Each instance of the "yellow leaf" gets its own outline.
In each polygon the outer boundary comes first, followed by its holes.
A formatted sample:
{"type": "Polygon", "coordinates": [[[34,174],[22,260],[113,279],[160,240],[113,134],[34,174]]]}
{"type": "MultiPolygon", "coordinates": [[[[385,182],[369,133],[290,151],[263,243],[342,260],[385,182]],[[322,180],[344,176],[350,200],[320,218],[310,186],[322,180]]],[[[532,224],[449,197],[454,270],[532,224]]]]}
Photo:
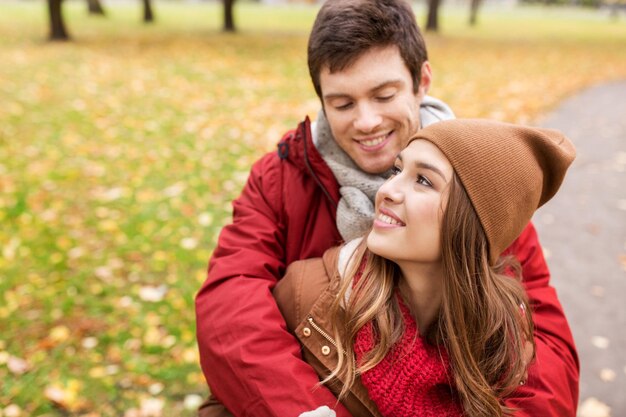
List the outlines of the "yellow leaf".
{"type": "Polygon", "coordinates": [[[70,330],[65,326],[61,325],[62,326],[56,326],[52,328],[49,334],[49,338],[54,342],[59,343],[61,343],[65,341],[69,338],[70,334],[70,330]]]}

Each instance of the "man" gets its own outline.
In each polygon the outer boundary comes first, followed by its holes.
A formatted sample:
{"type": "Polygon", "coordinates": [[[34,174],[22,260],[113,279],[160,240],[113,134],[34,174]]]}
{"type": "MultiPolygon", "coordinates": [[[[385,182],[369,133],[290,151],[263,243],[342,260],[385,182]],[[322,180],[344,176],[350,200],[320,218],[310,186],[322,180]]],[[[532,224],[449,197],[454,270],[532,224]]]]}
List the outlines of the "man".
{"type": "MultiPolygon", "coordinates": [[[[277,152],[266,155],[255,164],[242,194],[234,203],[233,223],[224,228],[209,265],[208,277],[196,298],[197,332],[202,367],[213,395],[235,416],[295,416],[324,405],[334,409],[338,416],[350,416],[326,386],[319,386],[316,372],[301,359],[299,343],[289,332],[270,292],[290,263],[297,260],[320,256],[328,248],[362,234],[371,224],[373,213],[373,197],[393,163],[395,157],[419,127],[453,116],[445,104],[426,96],[433,78],[425,46],[410,7],[401,0],[328,0],[320,9],[309,40],[308,59],[310,74],[323,109],[314,125],[307,119],[282,138],[277,152]]],[[[578,397],[578,360],[569,328],[554,290],[549,284],[549,275],[534,228],[531,223],[508,250],[522,262],[526,289],[534,306],[537,352],[526,383],[506,404],[522,409],[515,415],[534,416],[574,416],[578,397]]],[[[200,415],[221,415],[211,406],[201,409],[200,415]]]]}

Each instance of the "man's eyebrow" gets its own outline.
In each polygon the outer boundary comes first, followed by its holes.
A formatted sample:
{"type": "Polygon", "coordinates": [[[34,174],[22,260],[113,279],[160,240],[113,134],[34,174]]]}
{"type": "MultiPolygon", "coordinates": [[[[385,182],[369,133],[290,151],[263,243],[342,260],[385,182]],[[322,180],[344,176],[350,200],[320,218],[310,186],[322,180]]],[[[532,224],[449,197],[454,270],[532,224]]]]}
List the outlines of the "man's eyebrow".
{"type": "Polygon", "coordinates": [[[324,100],[329,100],[337,98],[350,98],[350,95],[343,93],[333,93],[331,94],[324,94],[323,97],[324,100]]]}
{"type": "Polygon", "coordinates": [[[383,89],[387,87],[396,87],[400,86],[404,84],[404,81],[401,79],[394,79],[390,80],[387,80],[379,84],[370,90],[370,92],[375,92],[379,90],[383,89]]]}
{"type": "MultiPolygon", "coordinates": [[[[387,80],[377,85],[368,91],[369,93],[373,93],[378,91],[387,87],[397,87],[403,85],[404,81],[401,79],[394,79],[390,80],[387,80]]],[[[323,97],[326,101],[327,100],[338,98],[351,98],[350,94],[342,93],[332,93],[328,94],[324,94],[323,97]]]]}

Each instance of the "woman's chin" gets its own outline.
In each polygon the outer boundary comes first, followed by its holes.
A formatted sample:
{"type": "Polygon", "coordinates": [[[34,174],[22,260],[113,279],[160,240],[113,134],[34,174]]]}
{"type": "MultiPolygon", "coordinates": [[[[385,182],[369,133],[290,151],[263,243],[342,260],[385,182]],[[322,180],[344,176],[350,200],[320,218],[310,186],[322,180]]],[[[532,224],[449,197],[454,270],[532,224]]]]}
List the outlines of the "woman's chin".
{"type": "Polygon", "coordinates": [[[388,259],[392,260],[390,256],[390,252],[387,247],[382,240],[381,236],[377,236],[376,230],[372,230],[367,237],[366,243],[369,251],[374,254],[388,259]]]}

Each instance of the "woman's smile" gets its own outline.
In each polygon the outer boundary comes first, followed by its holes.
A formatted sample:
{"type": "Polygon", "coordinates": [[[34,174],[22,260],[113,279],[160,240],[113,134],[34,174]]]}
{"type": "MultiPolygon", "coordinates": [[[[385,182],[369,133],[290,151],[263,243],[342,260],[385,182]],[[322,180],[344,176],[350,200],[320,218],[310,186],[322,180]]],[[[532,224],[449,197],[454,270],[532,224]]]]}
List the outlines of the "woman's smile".
{"type": "Polygon", "coordinates": [[[385,207],[380,207],[377,216],[374,221],[374,227],[383,228],[391,228],[404,227],[405,223],[401,221],[399,217],[392,211],[384,208],[385,207]]]}

